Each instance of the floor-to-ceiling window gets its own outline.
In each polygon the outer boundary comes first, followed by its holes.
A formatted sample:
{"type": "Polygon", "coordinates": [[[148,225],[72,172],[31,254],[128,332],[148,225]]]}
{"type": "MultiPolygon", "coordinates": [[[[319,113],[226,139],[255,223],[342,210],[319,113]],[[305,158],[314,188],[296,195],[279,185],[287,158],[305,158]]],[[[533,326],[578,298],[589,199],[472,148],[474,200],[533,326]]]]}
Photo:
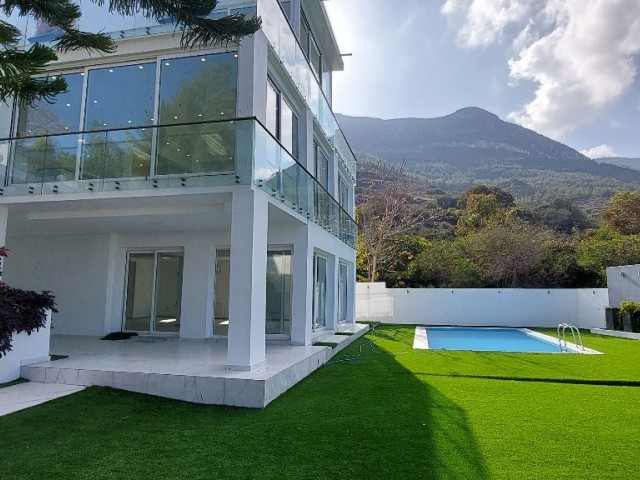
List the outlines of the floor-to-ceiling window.
{"type": "Polygon", "coordinates": [[[217,250],[215,272],[214,297],[215,301],[214,308],[214,323],[213,334],[219,336],[224,336],[228,335],[229,321],[229,297],[230,275],[230,250],[217,250]]]}
{"type": "Polygon", "coordinates": [[[269,251],[267,258],[266,304],[266,333],[272,335],[290,335],[291,323],[291,250],[283,250],[281,251],[269,251]]]}
{"type": "Polygon", "coordinates": [[[313,303],[313,330],[320,330],[326,328],[326,311],[327,289],[327,259],[317,254],[314,257],[314,280],[313,303]]]}
{"type": "Polygon", "coordinates": [[[154,116],[154,97],[156,78],[156,62],[125,66],[100,68],[89,70],[88,74],[83,131],[114,129],[128,129],[114,131],[90,133],[84,135],[81,157],[81,179],[140,177],[150,176],[153,129],[134,128],[152,124],[154,116]]]}
{"type": "Polygon", "coordinates": [[[217,121],[234,118],[236,111],[237,81],[237,55],[232,53],[203,55],[162,60],[160,74],[159,115],[158,124],[165,125],[190,123],[192,124],[160,128],[158,132],[158,151],[157,174],[177,174],[216,171],[233,171],[235,163],[235,125],[229,122],[200,124],[196,122],[217,121]]]}
{"type": "Polygon", "coordinates": [[[58,95],[52,104],[44,100],[18,106],[15,134],[18,138],[13,149],[10,182],[16,184],[112,178],[150,177],[154,175],[232,172],[235,168],[235,124],[237,96],[237,52],[227,52],[166,58],[161,57],[126,65],[88,67],[77,73],[63,74],[69,90],[58,95]],[[79,136],[78,131],[86,132],[79,136]]]}
{"type": "Polygon", "coordinates": [[[82,72],[63,75],[67,83],[67,91],[58,95],[55,102],[50,103],[45,100],[36,101],[33,105],[20,104],[18,108],[18,122],[16,130],[16,137],[39,136],[36,138],[24,138],[16,141],[13,157],[11,183],[16,184],[66,181],[75,179],[78,139],[77,134],[63,135],[67,132],[77,132],[79,128],[82,96],[83,76],[82,72]],[[47,137],[38,135],[52,135],[47,137]]]}
{"type": "Polygon", "coordinates": [[[344,323],[348,321],[348,312],[349,300],[348,295],[349,287],[348,274],[349,270],[347,264],[339,263],[339,273],[338,298],[339,302],[338,315],[338,320],[340,323],[344,323]]]}
{"type": "Polygon", "coordinates": [[[127,263],[125,307],[124,312],[124,330],[157,333],[178,333],[180,327],[183,275],[183,254],[179,252],[157,252],[129,252],[127,263]]]}
{"type": "MultiPolygon", "coordinates": [[[[269,250],[267,254],[266,295],[265,313],[266,317],[266,335],[274,335],[289,336],[291,328],[291,250],[269,250]]],[[[230,323],[229,308],[230,250],[218,250],[216,264],[215,277],[214,336],[227,336],[230,323]]]]}

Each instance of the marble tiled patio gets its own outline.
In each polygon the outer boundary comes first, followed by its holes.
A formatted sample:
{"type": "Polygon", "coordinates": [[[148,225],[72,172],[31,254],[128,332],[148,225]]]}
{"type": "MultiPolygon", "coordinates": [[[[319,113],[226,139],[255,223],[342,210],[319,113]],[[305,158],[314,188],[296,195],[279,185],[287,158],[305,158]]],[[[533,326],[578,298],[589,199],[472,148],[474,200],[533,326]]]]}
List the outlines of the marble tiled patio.
{"type": "Polygon", "coordinates": [[[356,324],[340,329],[350,331],[354,335],[338,335],[328,334],[314,340],[337,343],[339,347],[333,348],[314,346],[296,346],[268,343],[266,351],[266,365],[249,372],[231,371],[225,369],[227,350],[226,342],[220,341],[192,341],[173,338],[135,337],[128,340],[104,341],[94,337],[52,335],[50,354],[69,356],[65,359],[21,366],[22,377],[31,381],[84,386],[104,386],[190,402],[256,408],[262,408],[329,360],[332,356],[366,332],[369,327],[356,324]]]}

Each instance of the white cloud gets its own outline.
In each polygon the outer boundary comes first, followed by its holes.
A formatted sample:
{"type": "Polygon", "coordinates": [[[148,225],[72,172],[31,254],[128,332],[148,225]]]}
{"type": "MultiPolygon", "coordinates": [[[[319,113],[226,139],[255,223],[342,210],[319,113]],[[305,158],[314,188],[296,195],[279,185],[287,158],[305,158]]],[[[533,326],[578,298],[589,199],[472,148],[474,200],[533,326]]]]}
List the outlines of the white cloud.
{"type": "Polygon", "coordinates": [[[562,136],[595,117],[603,108],[619,98],[633,83],[637,73],[638,54],[640,54],[640,0],[447,0],[441,12],[454,21],[461,22],[458,31],[458,39],[462,45],[470,48],[488,45],[508,38],[516,54],[509,62],[511,81],[531,81],[538,85],[534,97],[526,104],[510,114],[509,119],[554,138],[562,136]]]}
{"type": "Polygon", "coordinates": [[[521,23],[529,18],[530,12],[535,11],[537,0],[447,0],[440,11],[455,23],[462,17],[462,23],[458,31],[458,40],[464,47],[477,47],[486,46],[502,39],[503,32],[509,25],[521,23]]]}
{"type": "Polygon", "coordinates": [[[605,144],[600,145],[586,150],[582,150],[580,153],[592,159],[596,159],[610,157],[618,157],[619,155],[614,151],[613,147],[605,144]]]}

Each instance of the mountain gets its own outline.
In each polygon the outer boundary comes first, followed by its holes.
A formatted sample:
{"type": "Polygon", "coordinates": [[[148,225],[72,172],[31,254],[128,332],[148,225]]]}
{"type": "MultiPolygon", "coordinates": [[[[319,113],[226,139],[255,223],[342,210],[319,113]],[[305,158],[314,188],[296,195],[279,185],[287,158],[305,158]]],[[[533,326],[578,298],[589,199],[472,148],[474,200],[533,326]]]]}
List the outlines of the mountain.
{"type": "Polygon", "coordinates": [[[640,171],[640,158],[635,158],[613,157],[608,157],[604,158],[599,158],[594,160],[599,163],[603,163],[615,165],[640,171]]]}
{"type": "Polygon", "coordinates": [[[502,120],[497,116],[480,108],[468,107],[444,117],[428,119],[409,118],[389,120],[338,115],[338,120],[348,140],[360,159],[404,165],[407,171],[421,176],[434,187],[456,194],[477,183],[494,184],[511,192],[519,202],[541,204],[557,197],[567,197],[588,209],[597,209],[614,193],[621,189],[637,189],[640,184],[640,172],[612,164],[598,163],[569,147],[523,127],[502,120]]]}

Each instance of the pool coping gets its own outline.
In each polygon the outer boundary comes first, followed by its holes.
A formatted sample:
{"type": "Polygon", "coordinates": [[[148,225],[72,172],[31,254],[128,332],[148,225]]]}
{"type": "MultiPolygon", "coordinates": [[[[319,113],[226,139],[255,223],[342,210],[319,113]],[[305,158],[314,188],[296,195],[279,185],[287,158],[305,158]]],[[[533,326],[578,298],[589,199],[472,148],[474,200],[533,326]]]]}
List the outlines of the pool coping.
{"type": "MultiPolygon", "coordinates": [[[[427,328],[470,328],[487,330],[494,329],[503,329],[507,328],[524,332],[527,335],[549,343],[558,344],[558,338],[523,327],[474,327],[452,326],[442,326],[438,325],[434,326],[418,325],[415,330],[413,348],[419,350],[431,350],[428,339],[427,328]]],[[[601,355],[604,353],[587,347],[582,347],[572,342],[566,341],[566,346],[574,353],[592,355],[601,355]]],[[[504,353],[522,353],[535,354],[541,353],[552,354],[561,354],[561,351],[555,352],[524,352],[501,352],[504,353]]],[[[473,350],[444,350],[447,351],[475,351],[473,350]]],[[[492,352],[490,351],[482,351],[485,352],[492,352]]]]}

